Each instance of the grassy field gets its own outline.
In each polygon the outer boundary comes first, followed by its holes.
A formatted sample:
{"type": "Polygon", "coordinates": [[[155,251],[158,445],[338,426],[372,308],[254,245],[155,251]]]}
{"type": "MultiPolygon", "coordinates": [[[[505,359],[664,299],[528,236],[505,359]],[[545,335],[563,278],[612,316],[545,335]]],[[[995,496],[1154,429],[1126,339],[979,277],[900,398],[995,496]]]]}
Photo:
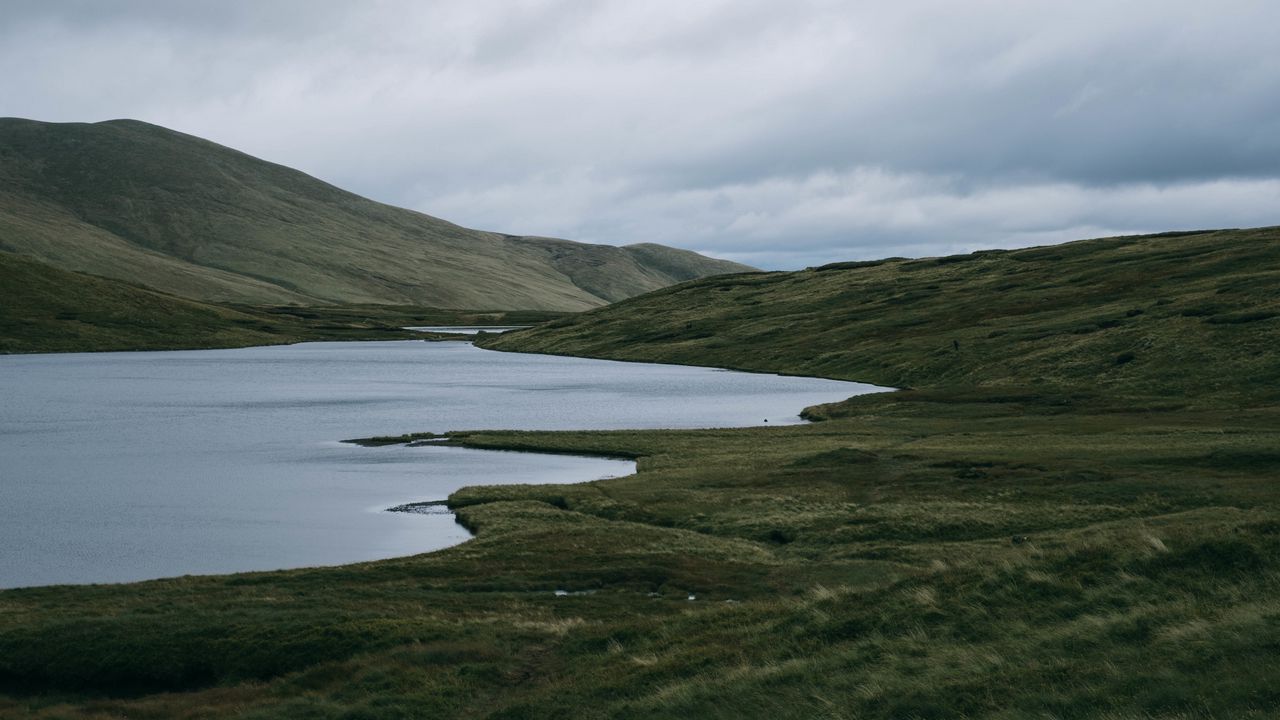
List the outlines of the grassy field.
{"type": "Polygon", "coordinates": [[[1098,241],[1045,249],[707,280],[486,342],[496,346],[801,372],[913,387],[812,409],[813,425],[735,430],[454,434],[452,441],[476,447],[612,454],[638,458],[637,475],[582,485],[466,488],[449,500],[477,539],[438,553],[351,566],[107,586],[38,588],[0,592],[0,715],[17,717],[476,718],[624,717],[949,718],[1268,718],[1280,714],[1280,410],[1275,401],[1275,324],[1276,232],[1266,231],[1098,241]]]}

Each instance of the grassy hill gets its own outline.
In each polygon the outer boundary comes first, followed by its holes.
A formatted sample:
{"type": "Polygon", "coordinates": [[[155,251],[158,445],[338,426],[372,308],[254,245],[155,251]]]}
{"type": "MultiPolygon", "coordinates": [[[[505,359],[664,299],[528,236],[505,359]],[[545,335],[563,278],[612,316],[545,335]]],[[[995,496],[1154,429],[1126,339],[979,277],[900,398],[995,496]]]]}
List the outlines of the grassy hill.
{"type": "Polygon", "coordinates": [[[993,251],[931,259],[841,263],[798,272],[731,275],[692,282],[485,342],[488,348],[715,366],[858,380],[900,387],[963,388],[1023,387],[1075,387],[1188,397],[1231,392],[1248,397],[1276,397],[1280,381],[1280,227],[1102,239],[1014,251],[993,251]]]}
{"type": "Polygon", "coordinates": [[[307,341],[423,338],[422,334],[402,331],[403,326],[429,324],[492,324],[540,322],[558,314],[543,312],[466,312],[408,306],[276,307],[231,306],[186,299],[125,282],[60,270],[23,256],[0,252],[0,287],[4,287],[4,301],[0,305],[0,353],[191,349],[276,344],[307,341]]]}
{"type": "Polygon", "coordinates": [[[370,201],[301,173],[191,136],[133,120],[59,124],[0,118],[0,250],[28,255],[59,268],[125,280],[196,300],[264,304],[327,304],[372,303],[457,308],[583,310],[705,274],[744,270],[744,266],[658,246],[613,247],[475,231],[426,215],[370,201]]]}
{"type": "Polygon", "coordinates": [[[1280,716],[1280,411],[1275,392],[1276,230],[1265,230],[1115,239],[1012,252],[841,266],[700,281],[486,342],[508,350],[543,350],[821,374],[914,386],[811,410],[823,423],[733,430],[455,433],[452,442],[476,447],[617,454],[639,459],[636,475],[585,484],[464,488],[448,501],[477,538],[443,552],[350,566],[106,586],[37,588],[0,592],[0,716],[48,718],[156,717],[469,718],[1089,718],[1163,720],[1280,716]]]}

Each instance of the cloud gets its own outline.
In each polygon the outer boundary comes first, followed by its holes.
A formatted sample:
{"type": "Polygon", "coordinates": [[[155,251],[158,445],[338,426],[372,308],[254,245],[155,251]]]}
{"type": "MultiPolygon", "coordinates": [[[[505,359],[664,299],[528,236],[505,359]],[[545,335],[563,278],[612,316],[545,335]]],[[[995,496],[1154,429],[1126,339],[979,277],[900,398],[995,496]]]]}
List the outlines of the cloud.
{"type": "Polygon", "coordinates": [[[894,5],[813,0],[782,5],[761,0],[632,3],[537,0],[498,2],[69,2],[13,0],[0,33],[0,114],[64,121],[135,117],[198,135],[301,169],[362,194],[478,227],[612,243],[660,241],[779,268],[878,254],[913,255],[1131,231],[1277,223],[1275,181],[1280,175],[1280,54],[1272,37],[1280,7],[1259,1],[1022,3],[921,1],[894,5]]]}
{"type": "Polygon", "coordinates": [[[1173,184],[1137,183],[1097,187],[1068,182],[993,183],[975,186],[971,177],[896,173],[880,168],[858,168],[843,172],[824,171],[801,177],[774,177],[753,182],[674,191],[640,187],[579,169],[564,175],[540,175],[527,184],[505,184],[480,192],[461,192],[433,198],[448,218],[485,218],[500,211],[516,213],[517,227],[546,227],[552,235],[591,237],[617,242],[661,242],[764,267],[795,268],[857,258],[936,255],[1002,247],[1022,247],[1093,237],[1187,229],[1258,226],[1273,222],[1280,203],[1280,179],[1251,178],[1185,182],[1173,184]],[[561,205],[557,198],[572,198],[575,204],[561,205]]]}

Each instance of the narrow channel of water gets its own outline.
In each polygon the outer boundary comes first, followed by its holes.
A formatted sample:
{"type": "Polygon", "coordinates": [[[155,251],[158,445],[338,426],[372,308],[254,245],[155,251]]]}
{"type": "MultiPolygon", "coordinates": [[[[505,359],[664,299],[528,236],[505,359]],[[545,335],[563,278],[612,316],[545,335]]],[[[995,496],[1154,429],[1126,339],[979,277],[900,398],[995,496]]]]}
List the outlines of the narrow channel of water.
{"type": "Polygon", "coordinates": [[[335,564],[420,553],[457,543],[468,536],[449,516],[384,512],[392,505],[443,498],[461,486],[481,484],[583,481],[631,472],[631,463],[608,459],[477,451],[445,447],[357,447],[340,440],[374,435],[489,428],[546,429],[690,428],[797,422],[800,408],[878,389],[862,384],[683,367],[490,352],[465,343],[396,342],[321,343],[229,350],[0,356],[0,588],[59,583],[117,582],[186,574],[205,574],[335,564]]]}
{"type": "Polygon", "coordinates": [[[438,333],[449,333],[467,335],[475,335],[481,332],[501,334],[513,330],[530,327],[526,325],[514,325],[512,326],[408,326],[403,329],[412,331],[438,333]]]}

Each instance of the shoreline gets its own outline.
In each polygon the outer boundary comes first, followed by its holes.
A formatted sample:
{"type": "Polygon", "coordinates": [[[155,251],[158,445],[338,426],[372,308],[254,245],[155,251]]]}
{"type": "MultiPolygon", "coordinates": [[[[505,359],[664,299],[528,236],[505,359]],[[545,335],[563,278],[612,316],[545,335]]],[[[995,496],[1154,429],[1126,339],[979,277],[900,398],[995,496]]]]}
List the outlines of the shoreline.
{"type": "MultiPolygon", "coordinates": [[[[465,449],[525,453],[628,461],[627,469],[601,468],[598,475],[589,475],[581,479],[543,478],[548,485],[587,484],[597,481],[634,475],[639,469],[637,461],[647,453],[602,449],[589,450],[547,447],[541,440],[523,441],[520,433],[535,433],[543,438],[548,433],[598,432],[603,433],[639,430],[653,432],[675,432],[700,429],[667,426],[644,428],[609,428],[606,424],[599,430],[508,430],[500,427],[481,431],[416,432],[397,435],[347,439],[338,442],[367,447],[402,445],[413,447],[439,446],[465,449]],[[492,436],[495,432],[505,434],[502,446],[494,446],[492,436]],[[471,437],[481,435],[490,435],[478,442],[471,442],[471,437]]],[[[411,548],[397,553],[353,560],[343,560],[334,565],[313,561],[296,565],[284,563],[277,567],[250,566],[244,570],[210,571],[197,569],[198,565],[191,565],[189,569],[176,566],[172,573],[118,580],[102,575],[84,575],[82,579],[65,574],[50,577],[39,584],[25,584],[6,589],[67,585],[127,584],[180,577],[191,574],[208,575],[234,575],[309,567],[339,567],[351,564],[395,559],[452,548],[474,537],[474,533],[469,533],[470,537],[463,539],[449,537],[447,545],[411,548]]],[[[450,506],[450,498],[442,498],[441,494],[414,497],[411,493],[404,501],[380,510],[434,515],[453,513],[457,508],[450,506]]],[[[477,488],[503,486],[505,481],[521,477],[519,472],[499,470],[500,475],[493,479],[465,485],[446,491],[451,494],[471,491],[477,488]]],[[[709,426],[724,430],[772,426],[760,424],[756,416],[746,411],[737,419],[726,417],[728,421],[742,424],[709,426]]],[[[845,399],[862,388],[844,386],[830,396],[845,399]]],[[[800,413],[788,412],[787,424],[811,424],[800,413]]],[[[780,407],[787,407],[786,399],[793,396],[789,392],[779,393],[775,400],[780,407]]],[[[496,464],[499,468],[509,465],[516,469],[526,461],[516,460],[496,464]]],[[[600,415],[611,417],[618,416],[615,408],[602,407],[600,415]]],[[[470,531],[470,527],[455,515],[455,523],[470,531]]],[[[679,366],[671,363],[647,363],[651,365],[679,366]]],[[[670,418],[677,423],[684,414],[670,418]]],[[[179,353],[188,353],[192,350],[174,350],[179,353]]],[[[708,423],[716,423],[716,419],[707,419],[708,423]]],[[[323,341],[335,344],[342,341],[323,341]]],[[[535,356],[540,353],[521,353],[535,356]]],[[[530,484],[516,480],[516,484],[530,484]]],[[[62,355],[66,353],[51,353],[50,355],[62,355]]]]}

